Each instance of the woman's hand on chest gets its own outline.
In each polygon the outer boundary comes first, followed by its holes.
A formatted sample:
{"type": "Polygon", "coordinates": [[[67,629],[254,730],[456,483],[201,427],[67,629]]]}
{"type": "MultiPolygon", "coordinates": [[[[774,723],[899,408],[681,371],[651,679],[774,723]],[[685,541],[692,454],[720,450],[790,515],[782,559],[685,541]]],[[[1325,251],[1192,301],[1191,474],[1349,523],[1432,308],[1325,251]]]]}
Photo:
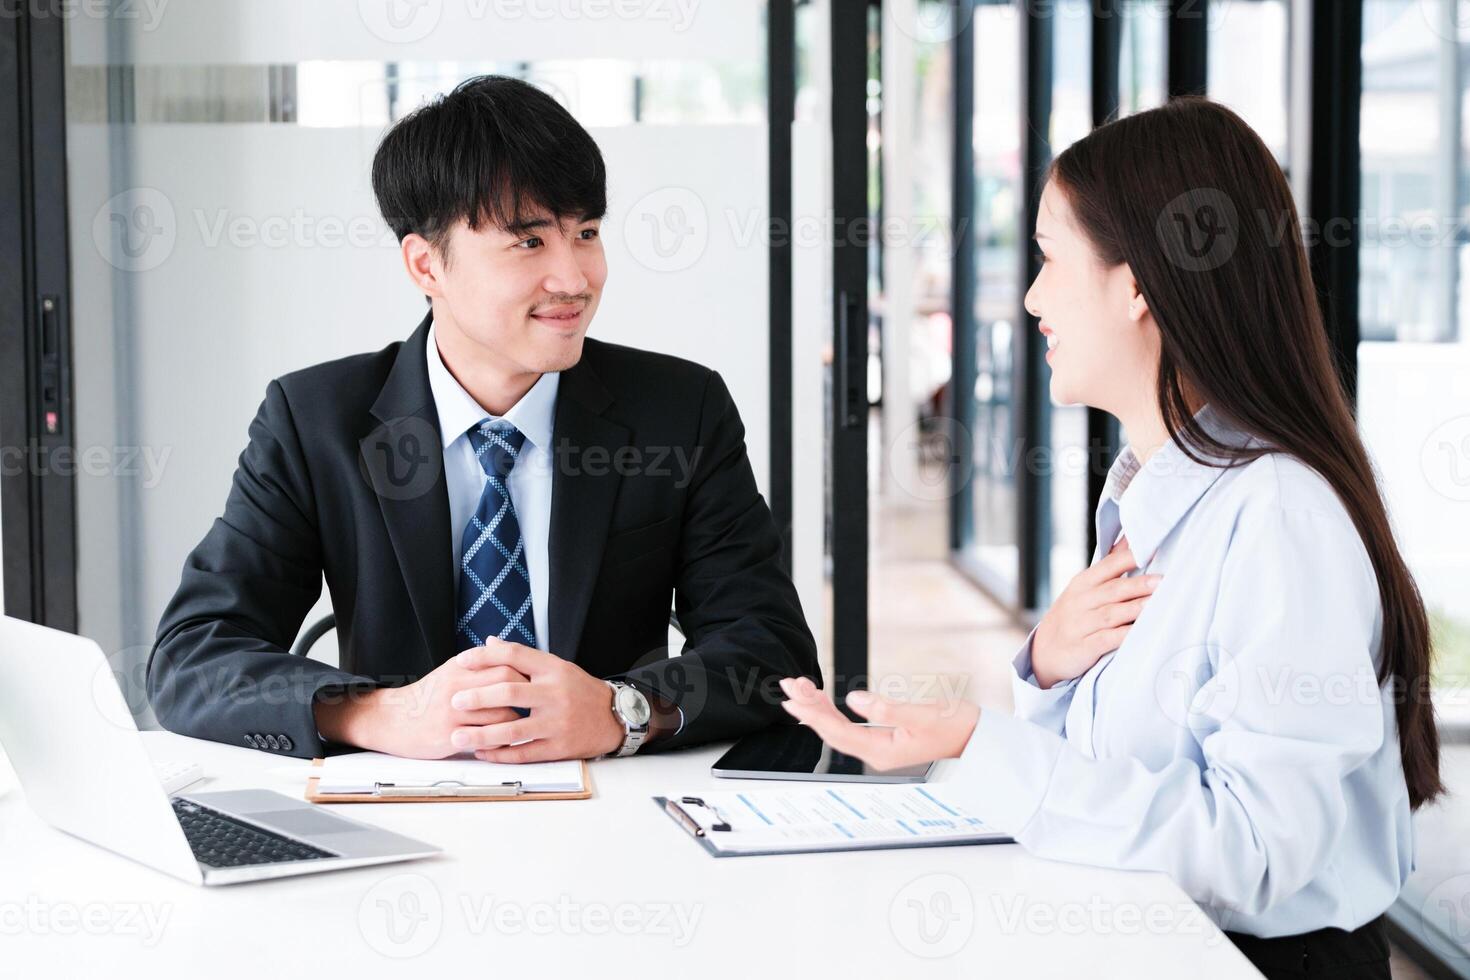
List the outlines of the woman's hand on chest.
{"type": "Polygon", "coordinates": [[[1032,670],[1038,685],[1044,689],[1083,674],[1105,655],[1119,647],[1162,578],[1158,575],[1127,577],[1137,566],[1125,538],[1120,538],[1106,557],[1072,579],[1040,621],[1032,641],[1032,670]]]}

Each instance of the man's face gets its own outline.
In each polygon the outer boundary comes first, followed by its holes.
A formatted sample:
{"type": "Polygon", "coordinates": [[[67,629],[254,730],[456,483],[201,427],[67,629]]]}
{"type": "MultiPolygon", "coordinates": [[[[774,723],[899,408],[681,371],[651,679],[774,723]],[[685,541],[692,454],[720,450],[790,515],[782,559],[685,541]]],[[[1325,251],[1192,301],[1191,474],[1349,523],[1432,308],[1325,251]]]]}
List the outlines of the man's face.
{"type": "Polygon", "coordinates": [[[538,211],[516,228],[506,229],[483,224],[473,231],[463,219],[450,230],[445,256],[433,249],[422,259],[429,263],[435,288],[428,290],[434,302],[436,329],[458,329],[465,339],[479,346],[504,365],[508,373],[546,373],[567,370],[580,360],[584,339],[599,302],[607,272],[598,219],[558,218],[538,211]]]}

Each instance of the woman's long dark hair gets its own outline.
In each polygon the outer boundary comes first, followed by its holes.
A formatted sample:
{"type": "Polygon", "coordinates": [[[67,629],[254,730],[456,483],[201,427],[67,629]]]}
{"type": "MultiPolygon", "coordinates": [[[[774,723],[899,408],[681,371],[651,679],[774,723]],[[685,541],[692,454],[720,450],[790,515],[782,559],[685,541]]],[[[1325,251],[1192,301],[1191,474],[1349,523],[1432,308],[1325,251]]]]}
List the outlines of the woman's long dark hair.
{"type": "Polygon", "coordinates": [[[1233,111],[1205,99],[1191,97],[1108,122],[1057,156],[1048,173],[1066,195],[1078,226],[1107,268],[1127,262],[1162,336],[1156,395],[1167,430],[1193,460],[1239,465],[1274,449],[1294,456],[1319,473],[1335,490],[1360,534],[1376,573],[1383,613],[1380,685],[1393,681],[1402,763],[1412,809],[1441,794],[1438,734],[1427,689],[1432,641],[1424,603],[1394,539],[1384,501],[1333,360],[1290,189],[1270,150],[1233,111]],[[1243,450],[1219,443],[1194,422],[1186,392],[1199,403],[1208,403],[1268,447],[1243,450]]]}

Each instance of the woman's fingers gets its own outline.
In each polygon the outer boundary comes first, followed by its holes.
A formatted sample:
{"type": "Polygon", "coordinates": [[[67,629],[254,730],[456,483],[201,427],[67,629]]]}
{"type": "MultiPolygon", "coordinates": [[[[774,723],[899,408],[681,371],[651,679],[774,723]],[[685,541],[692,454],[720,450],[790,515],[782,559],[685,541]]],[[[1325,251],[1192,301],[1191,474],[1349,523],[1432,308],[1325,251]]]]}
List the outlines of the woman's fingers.
{"type": "Polygon", "coordinates": [[[1032,667],[1039,681],[1048,686],[1060,680],[1079,676],[1091,668],[1103,654],[1118,647],[1128,628],[1140,615],[1144,605],[1163,579],[1160,575],[1129,575],[1138,567],[1126,537],[1119,537],[1106,556],[1073,578],[1039,623],[1032,642],[1032,667]]]}
{"type": "Polygon", "coordinates": [[[865,719],[874,724],[897,728],[901,727],[924,728],[932,725],[943,711],[943,706],[933,703],[893,701],[866,691],[854,691],[847,696],[846,704],[865,719]]]}
{"type": "Polygon", "coordinates": [[[1145,597],[1125,602],[1107,604],[1092,612],[1092,627],[1088,633],[1134,624],[1148,598],[1145,597]]]}
{"type": "Polygon", "coordinates": [[[1095,564],[1081,572],[1076,578],[1089,588],[1095,588],[1138,567],[1130,550],[1120,541],[1110,553],[1095,564]]]}
{"type": "Polygon", "coordinates": [[[808,725],[828,745],[840,752],[870,761],[884,757],[892,745],[893,738],[891,730],[870,728],[856,724],[843,715],[830,700],[804,678],[786,678],[779,683],[790,699],[782,702],[783,708],[804,724],[808,725]]]}
{"type": "Polygon", "coordinates": [[[1101,630],[1090,635],[1087,639],[1091,652],[1095,659],[1101,659],[1101,657],[1118,649],[1131,628],[1131,624],[1109,629],[1101,630]]]}
{"type": "Polygon", "coordinates": [[[1091,598],[1097,608],[1107,604],[1122,602],[1152,594],[1162,580],[1162,575],[1143,575],[1117,578],[1106,583],[1093,591],[1091,598]]]}

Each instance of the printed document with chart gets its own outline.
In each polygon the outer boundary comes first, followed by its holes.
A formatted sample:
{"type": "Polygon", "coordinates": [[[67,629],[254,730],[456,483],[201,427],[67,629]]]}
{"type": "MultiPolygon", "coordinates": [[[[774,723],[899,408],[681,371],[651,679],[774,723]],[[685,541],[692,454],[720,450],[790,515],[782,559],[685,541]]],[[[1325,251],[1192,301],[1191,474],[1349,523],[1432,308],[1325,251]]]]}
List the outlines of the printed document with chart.
{"type": "Polygon", "coordinates": [[[763,790],[708,791],[655,798],[674,819],[716,856],[814,851],[851,850],[1010,842],[1011,838],[992,829],[945,796],[939,787],[928,785],[853,784],[834,787],[763,790]]]}

